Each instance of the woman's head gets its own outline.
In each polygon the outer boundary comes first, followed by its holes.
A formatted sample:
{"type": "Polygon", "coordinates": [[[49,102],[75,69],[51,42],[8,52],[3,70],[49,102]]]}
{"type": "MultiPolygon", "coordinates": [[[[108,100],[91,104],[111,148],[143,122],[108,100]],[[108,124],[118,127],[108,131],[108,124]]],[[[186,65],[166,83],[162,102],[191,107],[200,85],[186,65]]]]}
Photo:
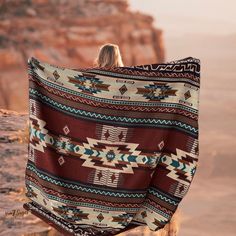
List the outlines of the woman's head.
{"type": "Polygon", "coordinates": [[[100,47],[98,56],[97,57],[95,60],[94,64],[99,67],[122,67],[123,65],[122,59],[118,45],[112,44],[108,43],[110,44],[105,44],[100,47]]]}

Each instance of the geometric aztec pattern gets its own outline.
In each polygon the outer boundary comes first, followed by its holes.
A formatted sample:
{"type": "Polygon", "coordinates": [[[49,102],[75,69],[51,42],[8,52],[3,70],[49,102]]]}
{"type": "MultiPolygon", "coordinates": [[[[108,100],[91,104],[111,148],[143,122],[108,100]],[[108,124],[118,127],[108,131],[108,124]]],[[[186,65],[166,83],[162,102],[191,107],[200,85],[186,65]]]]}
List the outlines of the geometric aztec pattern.
{"type": "Polygon", "coordinates": [[[29,133],[28,159],[25,171],[25,183],[27,191],[26,195],[31,201],[22,205],[35,215],[66,235],[114,235],[142,225],[148,226],[151,231],[157,231],[163,228],[171,219],[182,200],[186,195],[196,172],[199,153],[199,127],[198,123],[200,80],[200,59],[189,57],[164,63],[128,67],[100,68],[96,67],[72,69],[49,64],[32,57],[28,61],[29,93],[29,118],[30,122],[29,133]]]}

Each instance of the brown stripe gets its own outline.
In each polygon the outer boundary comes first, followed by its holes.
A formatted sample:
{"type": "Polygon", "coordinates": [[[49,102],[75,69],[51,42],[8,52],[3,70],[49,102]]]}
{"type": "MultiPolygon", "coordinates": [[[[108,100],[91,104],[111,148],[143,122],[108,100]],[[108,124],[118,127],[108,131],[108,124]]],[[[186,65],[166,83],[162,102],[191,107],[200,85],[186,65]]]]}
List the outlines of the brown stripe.
{"type": "MultiPolygon", "coordinates": [[[[91,112],[97,112],[100,114],[125,117],[127,116],[127,111],[117,110],[113,110],[100,107],[99,108],[81,103],[69,100],[69,104],[68,104],[68,100],[59,96],[53,94],[49,92],[44,88],[31,83],[31,81],[29,81],[30,83],[30,87],[39,90],[39,92],[48,97],[49,97],[55,101],[59,102],[59,103],[68,105],[72,107],[76,109],[79,109],[91,112]]],[[[142,112],[142,117],[140,114],[140,110],[139,112],[135,112],[129,111],[129,118],[153,118],[160,119],[177,120],[192,126],[196,127],[196,121],[186,117],[182,115],[176,114],[161,113],[159,112],[154,113],[146,112],[142,112]]]]}
{"type": "MultiPolygon", "coordinates": [[[[80,103],[84,103],[96,107],[104,107],[108,109],[113,109],[117,110],[130,111],[142,112],[146,112],[151,113],[149,112],[169,113],[182,114],[186,117],[190,117],[191,119],[196,120],[198,117],[198,115],[192,113],[178,108],[172,108],[160,106],[158,103],[155,107],[151,106],[141,106],[143,105],[135,106],[131,106],[122,104],[111,104],[103,102],[94,101],[83,98],[77,95],[77,96],[63,92],[51,87],[44,84],[40,81],[36,79],[32,78],[31,77],[30,82],[32,81],[36,83],[41,87],[42,87],[50,93],[52,93],[56,94],[60,93],[60,96],[66,97],[67,100],[71,101],[75,101],[80,103]]],[[[145,102],[148,103],[148,102],[149,101],[145,102]]]]}
{"type": "Polygon", "coordinates": [[[104,201],[105,200],[108,202],[115,202],[120,203],[120,202],[129,204],[130,203],[134,203],[138,204],[143,202],[143,199],[133,198],[126,198],[128,197],[121,198],[123,197],[116,198],[118,197],[105,196],[93,193],[83,192],[79,190],[70,189],[60,186],[59,186],[43,180],[38,177],[35,173],[28,169],[26,169],[26,177],[29,176],[33,177],[35,179],[43,186],[50,189],[67,194],[83,197],[87,198],[96,199],[104,201]]]}
{"type": "MultiPolygon", "coordinates": [[[[88,143],[87,137],[92,138],[97,140],[101,140],[101,134],[97,134],[96,131],[98,125],[96,122],[88,120],[78,118],[65,114],[46,105],[42,105],[39,101],[40,112],[37,115],[38,118],[44,120],[46,123],[45,128],[51,132],[48,134],[54,134],[58,136],[65,135],[63,131],[63,126],[68,125],[70,132],[68,135],[73,142],[84,142],[88,143]],[[43,115],[47,113],[47,116],[43,115]],[[54,121],[56,116],[56,122],[54,121]]],[[[173,129],[168,129],[160,127],[153,129],[146,127],[140,127],[136,128],[128,128],[129,135],[126,137],[125,142],[128,143],[134,143],[139,144],[137,150],[141,150],[147,152],[152,152],[160,150],[159,149],[158,145],[163,139],[165,143],[165,148],[167,147],[168,137],[174,136],[178,134],[178,139],[174,139],[173,147],[178,146],[181,148],[185,148],[185,143],[189,136],[189,134],[173,129]]],[[[98,126],[102,128],[102,123],[98,126]]],[[[112,125],[113,124],[108,124],[108,127],[112,125]]],[[[31,118],[32,122],[35,121],[31,118]]],[[[103,142],[102,140],[98,142],[103,142]]]]}
{"type": "Polygon", "coordinates": [[[111,207],[119,207],[124,208],[122,207],[131,208],[136,208],[140,207],[140,204],[136,203],[118,203],[110,202],[102,200],[88,198],[87,196],[85,197],[75,195],[71,195],[63,192],[59,192],[53,189],[50,189],[41,184],[38,180],[34,178],[34,177],[27,174],[26,177],[26,179],[31,181],[33,182],[42,189],[42,191],[52,195],[57,196],[60,198],[65,199],[76,202],[82,202],[99,205],[111,207]]]}
{"type": "Polygon", "coordinates": [[[154,205],[161,205],[159,206],[163,207],[167,209],[167,211],[169,211],[173,212],[176,208],[177,207],[173,205],[164,201],[163,201],[159,198],[158,198],[155,196],[151,194],[148,194],[147,197],[147,202],[155,207],[158,207],[154,205]],[[148,200],[149,198],[149,202],[148,200]]]}

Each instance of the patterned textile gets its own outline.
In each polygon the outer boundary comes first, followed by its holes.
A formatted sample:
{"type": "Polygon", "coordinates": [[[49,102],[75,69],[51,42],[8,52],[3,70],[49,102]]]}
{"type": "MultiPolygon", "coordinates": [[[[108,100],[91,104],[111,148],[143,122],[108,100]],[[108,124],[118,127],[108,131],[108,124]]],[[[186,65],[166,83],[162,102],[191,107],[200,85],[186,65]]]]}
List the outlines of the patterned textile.
{"type": "Polygon", "coordinates": [[[29,99],[30,141],[28,147],[29,154],[25,172],[26,196],[31,200],[23,207],[67,235],[115,235],[141,225],[147,225],[151,231],[157,231],[165,226],[170,220],[189,188],[195,174],[199,155],[199,131],[198,122],[200,78],[200,59],[189,57],[178,60],[160,64],[141,65],[129,67],[101,68],[92,67],[72,69],[52,65],[31,57],[28,61],[29,87],[29,99]]]}

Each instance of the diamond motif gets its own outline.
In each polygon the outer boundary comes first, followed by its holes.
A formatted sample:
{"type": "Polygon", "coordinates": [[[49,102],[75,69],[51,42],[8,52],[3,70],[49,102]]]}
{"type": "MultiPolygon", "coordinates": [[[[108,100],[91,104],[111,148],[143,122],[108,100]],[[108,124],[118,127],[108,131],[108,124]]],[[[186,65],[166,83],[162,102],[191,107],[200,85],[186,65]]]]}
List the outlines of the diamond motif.
{"type": "MultiPolygon", "coordinates": [[[[134,169],[140,167],[138,166],[144,164],[148,169],[149,158],[150,154],[139,154],[140,152],[136,149],[139,144],[133,143],[128,143],[122,142],[122,144],[113,142],[114,141],[108,141],[99,139],[87,138],[88,145],[87,143],[84,149],[82,146],[82,154],[80,157],[81,160],[84,160],[82,166],[96,169],[101,170],[107,170],[108,166],[115,170],[114,172],[125,173],[134,173],[134,169]],[[141,160],[145,157],[146,159],[145,163],[141,160]],[[99,162],[98,160],[99,157],[99,162]]],[[[104,134],[103,135],[104,138],[104,134]]]]}
{"type": "Polygon", "coordinates": [[[119,90],[122,95],[128,90],[126,86],[124,85],[120,88],[119,89],[119,90]]]}
{"type": "Polygon", "coordinates": [[[164,100],[170,97],[171,96],[176,96],[176,92],[179,90],[174,89],[167,84],[168,83],[158,82],[154,82],[141,88],[136,88],[138,89],[137,94],[142,94],[142,96],[149,100],[154,101],[159,101],[164,100]]]}
{"type": "Polygon", "coordinates": [[[67,125],[63,128],[64,133],[67,135],[70,131],[67,125]]]}
{"type": "Polygon", "coordinates": [[[60,77],[60,76],[56,70],[53,72],[53,74],[56,80],[60,77]]]}
{"type": "Polygon", "coordinates": [[[115,154],[113,150],[110,150],[107,154],[106,156],[108,160],[109,161],[111,161],[115,158],[115,154]]]}
{"type": "Polygon", "coordinates": [[[62,165],[66,162],[65,161],[63,157],[64,156],[60,156],[58,159],[59,164],[62,165]]]}
{"type": "Polygon", "coordinates": [[[97,218],[99,221],[100,223],[104,218],[102,214],[101,212],[97,217],[97,218]]]}
{"type": "Polygon", "coordinates": [[[191,97],[190,91],[188,90],[184,95],[186,100],[191,97]]]}

